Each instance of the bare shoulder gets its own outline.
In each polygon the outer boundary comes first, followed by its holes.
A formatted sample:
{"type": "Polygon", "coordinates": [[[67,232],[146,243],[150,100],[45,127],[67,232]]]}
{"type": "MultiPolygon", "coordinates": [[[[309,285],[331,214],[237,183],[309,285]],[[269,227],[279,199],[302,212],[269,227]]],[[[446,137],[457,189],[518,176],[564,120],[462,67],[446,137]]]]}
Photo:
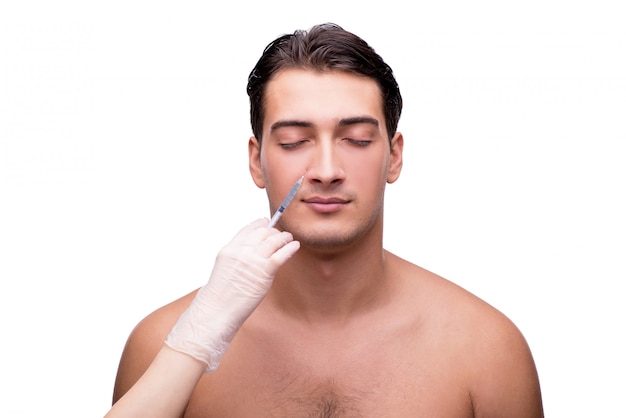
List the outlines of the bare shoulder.
{"type": "MultiPolygon", "coordinates": [[[[495,343],[502,340],[503,335],[520,343],[523,339],[519,330],[507,316],[484,300],[451,281],[425,269],[389,253],[388,257],[393,275],[401,277],[402,293],[413,301],[413,305],[420,310],[420,315],[458,325],[462,325],[468,334],[481,333],[483,338],[495,343]]],[[[462,331],[457,329],[456,333],[462,331]]]]}
{"type": "Polygon", "coordinates": [[[113,396],[113,403],[126,393],[145,371],[161,348],[169,332],[185,309],[189,306],[197,291],[194,291],[170,303],[159,308],[148,315],[137,324],[127,339],[120,361],[116,377],[113,396]]]}
{"type": "Polygon", "coordinates": [[[420,318],[421,331],[441,344],[442,359],[450,359],[463,385],[467,387],[474,409],[475,416],[543,417],[538,375],[531,351],[521,331],[505,314],[477,296],[448,280],[402,259],[391,255],[394,267],[408,290],[406,294],[414,301],[416,316],[420,318]]]}

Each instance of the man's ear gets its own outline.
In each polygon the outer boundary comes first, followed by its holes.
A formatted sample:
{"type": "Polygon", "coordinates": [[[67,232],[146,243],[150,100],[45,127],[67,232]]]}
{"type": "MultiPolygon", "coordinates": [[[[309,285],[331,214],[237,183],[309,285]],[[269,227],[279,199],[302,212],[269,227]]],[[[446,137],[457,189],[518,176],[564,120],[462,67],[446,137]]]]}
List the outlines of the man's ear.
{"type": "Polygon", "coordinates": [[[261,145],[255,136],[250,137],[248,145],[249,159],[249,169],[253,180],[256,185],[260,188],[264,188],[265,186],[261,164],[260,157],[261,159],[261,145]]]}
{"type": "Polygon", "coordinates": [[[396,133],[392,139],[391,142],[390,158],[389,169],[387,176],[387,183],[393,183],[399,178],[403,163],[403,149],[404,143],[402,134],[400,132],[396,132],[396,133]]]}

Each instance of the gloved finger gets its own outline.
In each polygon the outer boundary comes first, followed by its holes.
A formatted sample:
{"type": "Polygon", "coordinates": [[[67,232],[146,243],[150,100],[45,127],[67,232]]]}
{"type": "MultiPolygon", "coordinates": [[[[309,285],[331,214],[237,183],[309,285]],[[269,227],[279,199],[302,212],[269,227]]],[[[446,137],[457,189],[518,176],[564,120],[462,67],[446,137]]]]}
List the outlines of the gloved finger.
{"type": "Polygon", "coordinates": [[[267,218],[261,218],[247,225],[238,232],[229,243],[233,245],[253,245],[264,240],[268,236],[275,232],[272,228],[267,228],[269,221],[267,218]]]}
{"type": "Polygon", "coordinates": [[[270,257],[271,262],[275,265],[277,269],[296,253],[300,247],[300,241],[292,241],[281,247],[275,252],[270,257]]]}
{"type": "Polygon", "coordinates": [[[291,233],[284,231],[273,230],[275,231],[273,232],[260,243],[257,245],[255,251],[257,251],[260,256],[268,258],[270,257],[277,251],[286,245],[293,241],[293,237],[291,233]]]}

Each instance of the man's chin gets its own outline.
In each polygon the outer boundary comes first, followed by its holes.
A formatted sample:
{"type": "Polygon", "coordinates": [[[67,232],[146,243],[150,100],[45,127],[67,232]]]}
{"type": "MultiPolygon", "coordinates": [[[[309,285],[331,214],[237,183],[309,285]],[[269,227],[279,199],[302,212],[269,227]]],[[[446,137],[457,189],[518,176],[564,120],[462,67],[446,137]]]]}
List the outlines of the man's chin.
{"type": "Polygon", "coordinates": [[[344,250],[350,247],[360,240],[364,236],[364,231],[359,230],[353,231],[346,231],[329,230],[325,231],[308,231],[305,233],[292,232],[294,236],[294,239],[298,240],[303,248],[307,248],[313,251],[320,252],[332,252],[344,250]]]}

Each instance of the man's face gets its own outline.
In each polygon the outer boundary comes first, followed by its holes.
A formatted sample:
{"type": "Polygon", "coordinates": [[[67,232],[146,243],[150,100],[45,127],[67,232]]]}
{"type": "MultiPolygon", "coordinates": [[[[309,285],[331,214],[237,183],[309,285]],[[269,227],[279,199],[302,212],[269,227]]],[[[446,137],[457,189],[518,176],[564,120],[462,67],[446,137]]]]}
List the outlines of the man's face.
{"type": "Polygon", "coordinates": [[[322,250],[345,247],[366,234],[376,225],[382,233],[382,213],[385,184],[397,180],[402,164],[402,136],[398,133],[393,137],[391,148],[386,130],[380,89],[374,80],[339,71],[324,73],[291,68],[278,74],[267,86],[262,146],[253,137],[250,142],[250,169],[256,184],[266,188],[272,213],[277,209],[297,179],[304,175],[304,181],[298,193],[279,221],[280,228],[291,232],[302,245],[322,250]]]}

